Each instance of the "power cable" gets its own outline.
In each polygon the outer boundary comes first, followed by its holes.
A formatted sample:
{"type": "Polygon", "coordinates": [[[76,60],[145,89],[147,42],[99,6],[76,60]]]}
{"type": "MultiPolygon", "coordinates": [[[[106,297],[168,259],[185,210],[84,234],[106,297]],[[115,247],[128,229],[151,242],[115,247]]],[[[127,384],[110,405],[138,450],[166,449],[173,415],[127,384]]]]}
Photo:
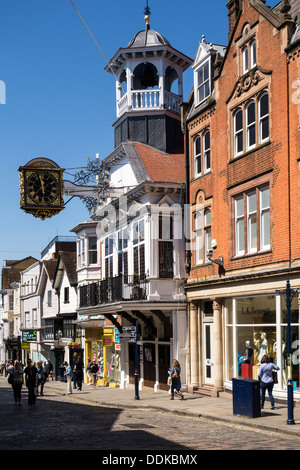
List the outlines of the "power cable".
{"type": "MultiPolygon", "coordinates": [[[[71,3],[73,7],[77,13],[87,30],[95,43],[97,47],[101,53],[105,61],[110,69],[117,81],[118,79],[118,77],[117,77],[112,69],[111,65],[109,63],[100,47],[92,33],[84,20],[82,16],[75,5],[73,1],[74,0],[70,0],[71,3]]],[[[120,84],[120,85],[124,93],[126,93],[121,83],[120,84]]]]}

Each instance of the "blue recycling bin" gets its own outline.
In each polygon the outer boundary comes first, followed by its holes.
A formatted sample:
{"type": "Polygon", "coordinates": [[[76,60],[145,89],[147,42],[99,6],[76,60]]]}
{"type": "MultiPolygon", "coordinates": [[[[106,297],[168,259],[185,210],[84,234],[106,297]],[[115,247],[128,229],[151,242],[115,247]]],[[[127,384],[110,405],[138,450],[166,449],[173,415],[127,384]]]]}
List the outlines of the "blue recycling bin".
{"type": "Polygon", "coordinates": [[[261,416],[260,395],[260,384],[258,380],[243,378],[232,378],[233,390],[233,414],[245,416],[253,418],[261,416]]]}

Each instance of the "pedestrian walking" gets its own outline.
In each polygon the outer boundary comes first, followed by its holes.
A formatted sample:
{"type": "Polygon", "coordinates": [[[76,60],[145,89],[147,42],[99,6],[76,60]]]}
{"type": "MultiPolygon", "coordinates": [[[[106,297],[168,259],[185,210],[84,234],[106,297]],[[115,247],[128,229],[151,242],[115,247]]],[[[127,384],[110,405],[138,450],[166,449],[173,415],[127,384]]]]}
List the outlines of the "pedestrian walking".
{"type": "Polygon", "coordinates": [[[38,381],[38,395],[39,393],[42,397],[43,396],[44,386],[46,378],[45,377],[45,373],[42,361],[40,361],[37,363],[38,381]]]}
{"type": "Polygon", "coordinates": [[[48,376],[48,380],[49,382],[49,377],[51,377],[52,378],[52,382],[53,380],[53,366],[50,360],[48,360],[48,369],[49,373],[48,376]]]}
{"type": "Polygon", "coordinates": [[[80,390],[80,392],[82,388],[83,374],[83,363],[80,356],[78,358],[74,368],[76,380],[77,390],[80,390]]]}
{"type": "Polygon", "coordinates": [[[92,361],[91,369],[92,379],[93,386],[95,389],[97,382],[97,377],[99,369],[99,367],[95,360],[92,361]]]}
{"type": "Polygon", "coordinates": [[[24,371],[25,377],[25,382],[28,389],[28,405],[31,406],[35,405],[36,401],[37,391],[38,379],[38,375],[37,368],[35,367],[30,359],[28,359],[28,364],[24,371]]]}
{"type": "Polygon", "coordinates": [[[172,381],[171,390],[171,400],[174,400],[174,394],[175,390],[177,391],[181,398],[182,401],[184,398],[183,394],[181,390],[181,380],[180,378],[181,368],[179,363],[175,358],[172,362],[171,377],[172,381]]]}
{"type": "Polygon", "coordinates": [[[260,368],[258,372],[258,378],[260,379],[261,395],[261,408],[264,409],[265,398],[265,394],[267,390],[271,404],[271,409],[275,409],[274,397],[272,393],[274,385],[273,371],[277,371],[281,369],[276,365],[272,363],[267,355],[264,355],[261,360],[261,364],[260,368]]]}
{"type": "Polygon", "coordinates": [[[46,382],[50,381],[48,380],[49,372],[49,366],[47,362],[45,360],[43,366],[43,367],[45,379],[45,383],[46,382]]]}
{"type": "Polygon", "coordinates": [[[72,394],[72,376],[73,374],[72,369],[70,365],[66,360],[63,364],[65,368],[64,375],[67,381],[67,394],[72,394]]]}
{"type": "Polygon", "coordinates": [[[86,370],[88,378],[89,381],[88,386],[91,386],[93,382],[93,377],[91,371],[92,362],[88,356],[87,361],[87,363],[86,370]]]}
{"type": "Polygon", "coordinates": [[[23,370],[19,361],[16,360],[14,364],[14,368],[10,370],[9,377],[9,383],[11,383],[14,395],[15,405],[17,406],[21,406],[21,392],[23,381],[23,370]]]}

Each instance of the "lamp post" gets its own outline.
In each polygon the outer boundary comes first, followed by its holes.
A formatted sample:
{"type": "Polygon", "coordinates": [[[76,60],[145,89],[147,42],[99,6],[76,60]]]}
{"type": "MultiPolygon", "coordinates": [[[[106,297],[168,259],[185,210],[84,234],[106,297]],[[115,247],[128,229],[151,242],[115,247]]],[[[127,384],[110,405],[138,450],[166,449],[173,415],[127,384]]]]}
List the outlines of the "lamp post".
{"type": "Polygon", "coordinates": [[[300,289],[290,289],[290,283],[289,278],[287,278],[286,285],[286,289],[281,291],[282,290],[277,290],[276,292],[282,295],[286,303],[287,311],[287,351],[288,355],[287,359],[288,363],[288,374],[287,389],[288,411],[288,415],[287,424],[292,425],[290,424],[295,424],[294,418],[294,414],[293,407],[294,409],[293,390],[292,372],[291,343],[291,325],[290,314],[291,304],[294,296],[298,291],[300,289]]]}
{"type": "Polygon", "coordinates": [[[138,380],[138,339],[138,321],[136,318],[136,323],[135,342],[135,383],[135,400],[139,400],[138,380]]]}

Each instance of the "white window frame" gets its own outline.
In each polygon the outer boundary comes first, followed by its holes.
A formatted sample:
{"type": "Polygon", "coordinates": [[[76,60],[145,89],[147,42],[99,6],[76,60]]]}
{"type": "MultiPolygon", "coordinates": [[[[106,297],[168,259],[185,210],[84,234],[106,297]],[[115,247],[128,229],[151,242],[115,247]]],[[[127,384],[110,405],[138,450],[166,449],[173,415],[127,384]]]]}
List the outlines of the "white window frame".
{"type": "Polygon", "coordinates": [[[271,186],[267,185],[260,188],[260,201],[259,199],[260,209],[260,251],[270,250],[271,246],[271,236],[270,229],[271,231],[270,216],[270,187],[271,186]],[[265,219],[267,219],[269,226],[269,243],[264,244],[265,234],[265,223],[266,225],[265,219]],[[262,205],[262,192],[264,191],[268,191],[268,204],[265,206],[262,205]]]}
{"type": "Polygon", "coordinates": [[[263,143],[269,141],[270,135],[270,128],[269,109],[269,96],[268,92],[263,92],[258,101],[258,107],[259,117],[258,115],[259,123],[259,143],[263,143]],[[266,95],[267,97],[268,111],[265,115],[261,116],[261,104],[262,100],[266,95]],[[264,138],[262,138],[262,129],[263,121],[266,121],[264,120],[268,120],[268,136],[264,138]]]}
{"type": "Polygon", "coordinates": [[[270,183],[257,186],[244,191],[240,194],[234,197],[234,213],[235,235],[235,256],[243,256],[246,254],[250,254],[264,252],[271,249],[271,230],[270,197],[270,183]],[[250,197],[255,195],[255,206],[250,209],[250,197]],[[267,190],[267,197],[265,197],[266,202],[264,206],[263,205],[262,194],[267,190]],[[242,203],[239,207],[241,209],[238,214],[238,202],[242,203]],[[266,241],[266,229],[268,232],[268,238],[266,241]],[[255,232],[252,231],[254,227],[255,232]],[[254,233],[253,238],[251,235],[254,233]]]}
{"type": "Polygon", "coordinates": [[[87,243],[88,251],[88,263],[90,266],[94,266],[98,265],[98,242],[97,237],[93,235],[93,236],[88,237],[87,243]],[[95,263],[91,263],[90,260],[90,258],[93,253],[96,253],[96,261],[95,263]],[[96,242],[95,245],[97,247],[92,249],[90,246],[90,241],[93,239],[95,239],[96,242]]]}
{"type": "Polygon", "coordinates": [[[253,40],[250,44],[250,52],[251,68],[255,67],[257,63],[257,53],[256,44],[256,40],[253,40]]]}
{"type": "Polygon", "coordinates": [[[211,167],[211,161],[210,142],[210,131],[209,129],[205,131],[203,135],[203,167],[204,173],[206,173],[210,171],[211,167]],[[209,144],[207,148],[206,146],[206,137],[208,134],[209,144]],[[208,163],[208,159],[209,161],[209,166],[208,163]]]}
{"type": "Polygon", "coordinates": [[[257,240],[258,227],[257,224],[257,198],[256,187],[253,191],[249,191],[246,193],[247,209],[247,245],[248,243],[247,252],[250,253],[254,253],[258,251],[257,240]],[[250,198],[254,196],[255,200],[255,206],[252,210],[250,207],[250,198]],[[255,232],[254,237],[252,237],[253,231],[253,226],[255,232]]]}
{"type": "Polygon", "coordinates": [[[244,46],[242,50],[243,66],[243,72],[244,74],[248,72],[249,70],[249,53],[248,46],[244,46]]]}
{"type": "Polygon", "coordinates": [[[256,147],[256,108],[255,104],[256,104],[254,100],[251,100],[247,105],[245,110],[246,116],[246,149],[247,151],[252,149],[256,147]],[[254,121],[253,121],[249,123],[249,110],[252,105],[254,106],[254,121]],[[253,127],[254,127],[254,143],[252,144],[249,143],[250,139],[250,134],[253,127]]]}
{"type": "Polygon", "coordinates": [[[202,153],[201,151],[202,147],[201,136],[199,135],[195,138],[194,143],[194,157],[195,173],[195,177],[196,177],[202,174],[202,153]],[[198,141],[200,146],[199,152],[198,153],[197,145],[198,141]],[[200,162],[200,173],[198,170],[199,167],[198,162],[200,162]]]}
{"type": "Polygon", "coordinates": [[[196,80],[197,84],[196,91],[196,103],[199,104],[203,102],[211,93],[211,78],[210,63],[210,59],[209,57],[196,71],[196,80]],[[208,76],[209,77],[205,78],[204,71],[207,66],[208,70],[208,76]],[[204,97],[200,99],[200,90],[203,89],[204,91],[203,96],[204,97]],[[201,73],[203,79],[201,83],[199,78],[201,73]],[[208,83],[208,91],[206,94],[205,90],[208,83]]]}
{"type": "Polygon", "coordinates": [[[212,229],[212,212],[210,207],[204,208],[195,211],[194,222],[195,230],[194,228],[195,236],[195,259],[196,265],[206,263],[211,261],[207,257],[208,250],[211,249],[212,229]],[[210,216],[210,220],[208,220],[208,215],[210,216]]]}
{"type": "Polygon", "coordinates": [[[240,107],[235,111],[234,116],[234,156],[236,157],[243,154],[244,152],[244,127],[243,123],[244,123],[243,109],[240,107]],[[242,119],[242,123],[241,128],[237,130],[237,125],[236,127],[237,120],[237,116],[240,112],[241,113],[242,119]],[[238,150],[238,147],[237,142],[238,144],[240,133],[242,136],[242,150],[238,150]]]}
{"type": "Polygon", "coordinates": [[[235,255],[237,256],[241,256],[245,254],[245,249],[244,228],[245,221],[244,206],[244,196],[243,194],[234,198],[235,223],[235,255]],[[243,209],[241,213],[238,215],[237,207],[240,200],[242,201],[242,205],[243,209]],[[240,238],[240,232],[239,227],[241,224],[243,229],[242,232],[242,241],[240,238]]]}

